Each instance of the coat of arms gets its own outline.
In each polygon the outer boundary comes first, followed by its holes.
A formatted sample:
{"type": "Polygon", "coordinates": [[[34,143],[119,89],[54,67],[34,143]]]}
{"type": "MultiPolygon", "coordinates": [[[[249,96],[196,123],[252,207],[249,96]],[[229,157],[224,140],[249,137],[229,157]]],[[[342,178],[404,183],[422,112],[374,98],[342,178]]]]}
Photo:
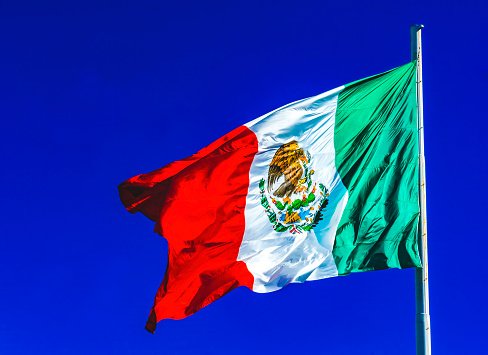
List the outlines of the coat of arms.
{"type": "Polygon", "coordinates": [[[301,149],[295,140],[282,145],[275,154],[269,167],[267,181],[263,178],[259,183],[261,198],[261,203],[269,220],[273,225],[273,229],[279,232],[288,231],[293,234],[311,230],[321,219],[321,212],[327,205],[329,196],[327,188],[322,184],[313,181],[314,170],[312,170],[312,157],[310,153],[301,149]]]}

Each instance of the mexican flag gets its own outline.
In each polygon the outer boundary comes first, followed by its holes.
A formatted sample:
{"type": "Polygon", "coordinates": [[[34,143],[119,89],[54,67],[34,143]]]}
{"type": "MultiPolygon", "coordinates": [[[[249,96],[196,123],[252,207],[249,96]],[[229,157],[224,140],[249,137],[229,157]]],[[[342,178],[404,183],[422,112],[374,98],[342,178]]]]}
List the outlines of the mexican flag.
{"type": "Polygon", "coordinates": [[[290,283],[303,282],[363,271],[421,266],[417,244],[419,210],[417,113],[416,102],[416,64],[412,62],[382,74],[360,80],[316,96],[291,103],[239,127],[190,157],[172,163],[150,173],[135,176],[119,185],[120,198],[130,213],[141,212],[155,222],[155,231],[168,240],[168,264],[165,276],[157,293],[146,326],[153,333],[159,320],[185,318],[239,286],[246,286],[256,292],[266,293],[280,289],[290,283]]]}

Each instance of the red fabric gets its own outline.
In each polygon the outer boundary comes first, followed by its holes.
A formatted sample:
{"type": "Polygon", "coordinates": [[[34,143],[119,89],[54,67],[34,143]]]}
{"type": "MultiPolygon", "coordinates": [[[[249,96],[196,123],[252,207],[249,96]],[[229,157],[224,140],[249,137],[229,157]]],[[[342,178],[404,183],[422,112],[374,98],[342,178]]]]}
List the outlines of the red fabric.
{"type": "Polygon", "coordinates": [[[156,222],[155,231],[168,239],[168,265],[164,279],[156,295],[153,307],[145,328],[151,332],[155,331],[156,323],[162,319],[181,319],[190,315],[239,286],[246,286],[252,289],[253,279],[244,262],[236,262],[245,227],[244,212],[249,183],[249,169],[259,146],[256,137],[247,127],[241,126],[190,157],[170,164],[153,172],[136,176],[119,185],[120,198],[130,213],[141,212],[156,222]]]}

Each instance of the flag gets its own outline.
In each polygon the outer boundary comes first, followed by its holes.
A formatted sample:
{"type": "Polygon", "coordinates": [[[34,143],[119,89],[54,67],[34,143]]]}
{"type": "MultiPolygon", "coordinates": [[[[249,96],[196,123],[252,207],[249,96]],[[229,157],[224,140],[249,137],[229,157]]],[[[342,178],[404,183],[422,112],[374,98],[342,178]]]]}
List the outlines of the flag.
{"type": "Polygon", "coordinates": [[[155,222],[155,232],[168,239],[168,265],[145,328],[153,333],[159,320],[185,318],[239,286],[246,286],[256,292],[266,293],[280,289],[290,283],[309,281],[363,271],[421,266],[417,244],[419,210],[418,193],[418,149],[416,95],[416,64],[412,62],[382,74],[357,81],[322,94],[289,104],[239,127],[188,158],[174,162],[152,172],[136,176],[119,185],[120,200],[131,213],[141,212],[155,222]]]}

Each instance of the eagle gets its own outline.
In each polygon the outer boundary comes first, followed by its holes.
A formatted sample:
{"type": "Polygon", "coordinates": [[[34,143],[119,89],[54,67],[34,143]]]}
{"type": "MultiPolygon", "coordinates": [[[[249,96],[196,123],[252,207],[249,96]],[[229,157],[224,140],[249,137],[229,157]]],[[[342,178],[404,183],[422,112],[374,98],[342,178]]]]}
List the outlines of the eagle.
{"type": "Polygon", "coordinates": [[[300,148],[297,142],[294,140],[284,144],[277,150],[269,167],[267,188],[269,193],[277,197],[283,198],[285,196],[288,198],[296,191],[303,174],[303,167],[301,162],[308,164],[308,160],[303,149],[300,148]],[[279,180],[284,175],[284,182],[273,191],[274,184],[280,181],[279,180]]]}

